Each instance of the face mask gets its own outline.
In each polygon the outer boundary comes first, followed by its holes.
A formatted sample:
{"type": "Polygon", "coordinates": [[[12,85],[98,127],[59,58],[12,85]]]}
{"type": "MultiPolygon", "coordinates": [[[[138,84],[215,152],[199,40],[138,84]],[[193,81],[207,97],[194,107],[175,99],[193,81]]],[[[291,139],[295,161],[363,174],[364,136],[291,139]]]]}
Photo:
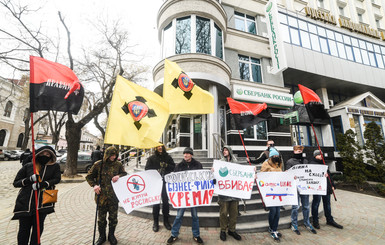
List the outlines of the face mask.
{"type": "Polygon", "coordinates": [[[273,144],[269,144],[269,147],[275,147],[275,145],[273,144]]]}
{"type": "Polygon", "coordinates": [[[36,157],[36,161],[41,164],[44,165],[48,163],[51,159],[52,158],[47,156],[41,155],[40,155],[36,157]]]}
{"type": "Polygon", "coordinates": [[[272,160],[272,162],[277,163],[281,162],[280,161],[280,158],[278,157],[273,157],[272,160]]]}
{"type": "Polygon", "coordinates": [[[302,157],[302,153],[294,153],[294,158],[299,159],[303,158],[302,157]]]}

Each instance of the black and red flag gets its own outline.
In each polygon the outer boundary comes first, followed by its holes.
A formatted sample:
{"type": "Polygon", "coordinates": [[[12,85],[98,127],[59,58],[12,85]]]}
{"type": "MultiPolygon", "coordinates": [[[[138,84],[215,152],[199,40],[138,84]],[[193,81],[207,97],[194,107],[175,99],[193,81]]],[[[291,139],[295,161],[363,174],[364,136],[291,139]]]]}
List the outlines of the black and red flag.
{"type": "Polygon", "coordinates": [[[330,117],[325,108],[321,100],[317,94],[312,90],[302,85],[298,84],[299,89],[301,93],[309,118],[310,122],[312,123],[316,123],[320,124],[329,123],[330,121],[330,117]]]}
{"type": "Polygon", "coordinates": [[[234,120],[235,125],[235,129],[239,129],[238,130],[247,128],[250,126],[255,125],[262,121],[268,120],[271,116],[268,110],[266,103],[260,104],[240,102],[236,101],[228,96],[227,100],[234,120]]]}
{"type": "Polygon", "coordinates": [[[30,112],[36,112],[42,110],[48,110],[68,112],[75,114],[79,112],[83,101],[84,93],[84,89],[78,78],[71,69],[61,64],[49,61],[43,58],[30,56],[30,112]]]}

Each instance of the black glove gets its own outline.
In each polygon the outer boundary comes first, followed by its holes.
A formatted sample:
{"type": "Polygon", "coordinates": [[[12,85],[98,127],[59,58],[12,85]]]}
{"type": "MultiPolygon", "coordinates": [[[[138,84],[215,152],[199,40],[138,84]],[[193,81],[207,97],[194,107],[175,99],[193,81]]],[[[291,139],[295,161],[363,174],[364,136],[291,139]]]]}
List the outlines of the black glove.
{"type": "Polygon", "coordinates": [[[33,191],[34,190],[38,190],[43,189],[47,187],[48,187],[48,186],[47,182],[43,181],[45,182],[39,182],[32,184],[33,191]]]}
{"type": "Polygon", "coordinates": [[[213,179],[213,184],[215,185],[217,181],[215,180],[217,179],[213,179]]]}

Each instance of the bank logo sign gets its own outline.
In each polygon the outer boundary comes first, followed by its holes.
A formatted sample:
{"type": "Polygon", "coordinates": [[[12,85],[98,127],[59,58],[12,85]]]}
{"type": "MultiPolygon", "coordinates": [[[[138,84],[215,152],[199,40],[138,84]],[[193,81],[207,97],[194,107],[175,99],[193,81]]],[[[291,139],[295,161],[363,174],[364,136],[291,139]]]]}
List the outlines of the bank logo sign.
{"type": "Polygon", "coordinates": [[[245,101],[255,102],[288,107],[292,107],[294,104],[294,99],[292,94],[271,90],[257,88],[248,86],[238,85],[234,84],[232,91],[232,98],[245,101]]]}
{"type": "Polygon", "coordinates": [[[267,25],[269,40],[271,53],[272,63],[273,66],[270,73],[275,74],[284,70],[287,68],[287,64],[284,50],[283,45],[283,41],[280,34],[280,24],[278,20],[278,11],[277,7],[276,0],[270,0],[265,7],[266,13],[267,25]]]}

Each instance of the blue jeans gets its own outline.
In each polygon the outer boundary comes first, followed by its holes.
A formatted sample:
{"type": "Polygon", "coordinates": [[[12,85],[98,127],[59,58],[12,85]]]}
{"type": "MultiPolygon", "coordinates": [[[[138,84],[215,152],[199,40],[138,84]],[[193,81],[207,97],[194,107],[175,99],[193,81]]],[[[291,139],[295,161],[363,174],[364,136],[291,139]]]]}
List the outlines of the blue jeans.
{"type": "Polygon", "coordinates": [[[309,199],[309,195],[302,195],[298,194],[298,205],[294,205],[292,206],[291,217],[291,221],[293,225],[298,226],[298,211],[300,207],[300,201],[302,205],[302,210],[304,221],[305,226],[311,226],[310,223],[309,219],[310,211],[309,199]]]}
{"type": "Polygon", "coordinates": [[[272,231],[277,231],[279,222],[280,214],[280,206],[275,206],[277,207],[269,207],[269,226],[272,231]]]}
{"type": "MultiPolygon", "coordinates": [[[[181,208],[179,209],[178,209],[176,218],[175,219],[172,227],[171,234],[174,237],[178,237],[180,228],[182,224],[184,212],[185,212],[186,208],[181,208]]],[[[195,207],[193,207],[189,209],[191,209],[192,223],[192,229],[193,237],[197,237],[200,236],[199,225],[199,219],[197,213],[197,208],[195,207]]]]}
{"type": "Polygon", "coordinates": [[[312,212],[313,223],[319,223],[319,219],[318,215],[319,205],[322,197],[324,212],[327,222],[333,222],[334,219],[333,218],[331,214],[331,208],[330,199],[330,195],[313,195],[313,199],[311,212],[312,212]]]}

